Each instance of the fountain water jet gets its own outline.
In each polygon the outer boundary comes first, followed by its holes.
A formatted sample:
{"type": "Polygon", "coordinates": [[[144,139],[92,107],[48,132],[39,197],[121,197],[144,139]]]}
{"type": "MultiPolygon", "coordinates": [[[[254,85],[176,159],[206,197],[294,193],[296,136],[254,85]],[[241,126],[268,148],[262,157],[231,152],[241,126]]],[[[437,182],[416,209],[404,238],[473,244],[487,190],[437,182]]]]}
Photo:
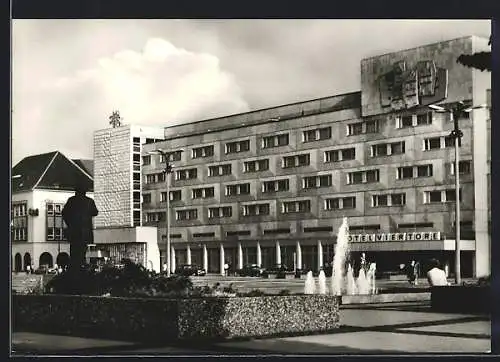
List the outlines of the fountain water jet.
{"type": "Polygon", "coordinates": [[[309,271],[306,276],[304,292],[304,294],[315,294],[316,287],[315,282],[312,271],[309,271]]]}
{"type": "MultiPolygon", "coordinates": [[[[335,253],[332,264],[331,290],[330,291],[332,295],[339,296],[343,294],[351,295],[372,294],[376,294],[375,279],[376,263],[370,263],[369,267],[366,266],[366,258],[365,253],[362,253],[359,273],[358,278],[355,278],[352,265],[348,264],[346,272],[345,267],[346,261],[350,252],[349,243],[349,229],[346,216],[338,230],[337,241],[335,248],[335,253]]],[[[311,270],[307,274],[305,285],[305,294],[314,294],[316,291],[316,286],[311,270]]],[[[327,294],[326,282],[326,278],[323,270],[321,270],[318,279],[319,294],[327,294]]]]}
{"type": "Polygon", "coordinates": [[[332,295],[341,295],[343,288],[344,272],[344,268],[345,260],[349,251],[348,240],[349,233],[347,220],[344,216],[342,224],[338,230],[337,241],[335,248],[335,252],[333,261],[332,274],[332,295]]]}
{"type": "Polygon", "coordinates": [[[322,270],[320,270],[318,278],[319,294],[325,295],[326,293],[327,295],[326,279],[325,272],[322,270]]]}
{"type": "Polygon", "coordinates": [[[349,263],[346,279],[347,284],[346,289],[346,294],[351,295],[357,294],[358,289],[359,291],[359,287],[360,286],[356,285],[356,281],[353,274],[353,269],[351,265],[349,263]]]}

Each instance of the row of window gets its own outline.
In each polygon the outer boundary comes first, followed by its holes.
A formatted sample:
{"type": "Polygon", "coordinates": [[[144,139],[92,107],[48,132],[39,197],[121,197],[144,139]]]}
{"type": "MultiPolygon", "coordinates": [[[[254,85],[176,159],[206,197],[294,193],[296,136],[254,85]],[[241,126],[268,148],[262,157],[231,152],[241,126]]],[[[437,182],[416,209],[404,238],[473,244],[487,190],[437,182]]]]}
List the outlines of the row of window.
{"type": "MultiPolygon", "coordinates": [[[[370,149],[370,157],[376,157],[405,154],[405,141],[399,141],[397,142],[385,143],[372,145],[370,149]]],[[[326,163],[343,161],[356,159],[355,147],[341,149],[331,150],[324,152],[324,162],[326,163]]],[[[291,156],[284,156],[282,159],[282,169],[309,166],[311,161],[309,153],[305,153],[291,156]]],[[[451,147],[454,145],[454,138],[447,136],[428,138],[423,141],[423,151],[451,147]]],[[[243,173],[249,173],[269,170],[269,159],[252,160],[244,162],[243,173]]],[[[211,177],[232,175],[232,165],[230,164],[208,166],[208,176],[211,177]]],[[[175,180],[184,180],[197,179],[198,175],[198,171],[196,167],[177,170],[175,170],[175,180]]],[[[150,174],[145,176],[145,181],[147,184],[165,182],[165,172],[150,174]]]]}
{"type": "MultiPolygon", "coordinates": [[[[406,193],[390,193],[382,194],[372,195],[371,202],[371,207],[379,207],[402,206],[406,205],[406,193]]],[[[446,190],[424,191],[423,196],[424,204],[434,203],[453,202],[456,200],[455,195],[455,189],[444,189],[446,190]]],[[[356,209],[356,196],[345,197],[330,198],[324,199],[324,210],[330,211],[335,210],[356,209]]],[[[311,212],[311,200],[307,199],[303,200],[285,201],[281,202],[281,214],[306,213],[311,212]]],[[[242,206],[241,213],[242,216],[249,216],[270,215],[270,204],[265,202],[261,202],[242,206]]],[[[232,210],[232,206],[223,206],[219,207],[208,207],[208,219],[221,218],[228,218],[233,216],[232,210]]],[[[176,220],[191,220],[198,219],[198,208],[190,209],[176,210],[176,220]]],[[[166,216],[166,212],[151,212],[146,214],[146,222],[155,222],[164,221],[166,216]]],[[[461,189],[460,191],[460,201],[461,199],[461,189]]]]}
{"type": "MultiPolygon", "coordinates": [[[[398,129],[432,124],[433,120],[433,112],[430,111],[422,113],[395,117],[395,127],[398,129]]],[[[346,135],[350,136],[373,133],[378,133],[380,129],[380,120],[368,120],[351,123],[346,126],[346,135]]],[[[302,131],[302,142],[304,143],[332,139],[332,126],[326,127],[320,127],[313,129],[302,131]]],[[[282,133],[277,135],[265,136],[262,139],[261,148],[265,149],[289,145],[289,133],[282,133]]],[[[250,151],[250,139],[237,141],[227,142],[225,145],[225,154],[231,154],[250,151]]],[[[208,145],[199,147],[193,148],[191,154],[191,159],[210,157],[214,156],[214,145],[208,145]]],[[[174,151],[170,157],[170,161],[177,161],[181,159],[181,151],[174,151]]],[[[143,162],[146,166],[151,163],[151,155],[143,156],[143,162]]],[[[163,155],[160,162],[166,162],[163,155]]],[[[467,117],[468,113],[463,116],[467,117]]]]}
{"type": "MultiPolygon", "coordinates": [[[[434,225],[433,223],[409,223],[405,224],[398,224],[396,229],[400,232],[425,228],[433,229],[434,225]]],[[[381,229],[379,224],[373,224],[371,225],[354,225],[350,226],[350,230],[356,232],[365,232],[370,231],[375,232],[381,229]]],[[[334,231],[332,226],[320,226],[318,227],[305,227],[301,230],[304,233],[333,232],[334,231]]],[[[291,233],[291,228],[278,228],[276,229],[267,229],[263,230],[263,234],[266,235],[287,234],[291,233]]],[[[237,231],[226,231],[225,234],[227,237],[244,236],[251,236],[251,230],[239,230],[237,231]]],[[[191,235],[195,238],[202,238],[215,237],[215,232],[209,232],[207,233],[194,233],[191,235]]],[[[472,227],[472,221],[465,221],[460,223],[462,227],[472,227]]],[[[182,238],[182,234],[170,234],[170,238],[175,238],[177,239],[182,238]]]]}
{"type": "MultiPolygon", "coordinates": [[[[434,227],[434,223],[424,222],[426,223],[403,223],[397,225],[396,230],[400,232],[406,232],[424,228],[431,229],[434,227]]],[[[381,229],[380,224],[372,224],[368,225],[350,225],[350,231],[355,232],[377,232],[381,229]]],[[[332,226],[320,226],[318,227],[303,227],[302,232],[305,233],[333,232],[334,230],[332,226]]],[[[268,235],[287,234],[291,233],[291,228],[287,228],[267,229],[263,230],[263,234],[268,235]]],[[[251,236],[251,230],[238,230],[236,231],[226,231],[225,233],[226,237],[247,236],[251,236]]],[[[192,233],[193,238],[212,238],[216,236],[214,232],[208,232],[204,233],[192,233]]],[[[473,226],[472,221],[461,221],[461,228],[470,230],[473,226]]],[[[182,234],[170,234],[170,238],[178,239],[182,238],[182,234]]]]}
{"type": "MultiPolygon", "coordinates": [[[[432,177],[434,168],[430,165],[409,166],[405,166],[397,168],[397,179],[405,179],[425,177],[432,177]]],[[[347,174],[347,184],[351,185],[358,184],[378,182],[380,178],[380,171],[377,169],[371,170],[351,172],[347,174]]],[[[307,189],[331,187],[333,183],[333,178],[331,174],[324,174],[322,175],[306,176],[302,178],[302,188],[307,189]]],[[[289,191],[289,178],[286,178],[267,181],[263,181],[261,188],[262,193],[267,193],[284,192],[289,191]]],[[[250,183],[240,183],[236,184],[226,185],[225,192],[226,196],[246,195],[250,194],[250,183]]],[[[198,199],[211,198],[215,197],[215,187],[192,188],[191,199],[198,199]]],[[[470,161],[461,161],[459,164],[459,170],[460,174],[469,174],[471,171],[470,161]]],[[[170,201],[180,201],[182,198],[181,190],[174,190],[170,192],[170,201]]],[[[143,203],[147,204],[151,203],[151,194],[143,194],[143,203]]],[[[160,202],[166,202],[167,195],[166,192],[162,192],[160,202]]],[[[451,174],[454,174],[455,165],[451,163],[451,174]]]]}

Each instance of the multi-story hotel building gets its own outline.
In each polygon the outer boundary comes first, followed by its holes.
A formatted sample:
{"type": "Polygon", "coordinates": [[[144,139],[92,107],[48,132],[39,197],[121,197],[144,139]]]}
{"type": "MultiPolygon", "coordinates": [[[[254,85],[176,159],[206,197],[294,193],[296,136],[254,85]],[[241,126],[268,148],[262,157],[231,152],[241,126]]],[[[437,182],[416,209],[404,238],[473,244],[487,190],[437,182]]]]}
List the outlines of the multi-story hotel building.
{"type": "MultiPolygon", "coordinates": [[[[489,200],[487,174],[489,175],[487,109],[478,108],[461,116],[459,123],[463,134],[460,150],[461,162],[458,170],[453,166],[454,156],[453,141],[449,136],[453,126],[449,113],[437,113],[428,106],[435,103],[447,107],[461,101],[474,106],[486,103],[486,93],[490,86],[490,74],[465,67],[455,62],[459,55],[475,52],[487,47],[487,40],[475,37],[466,37],[361,60],[361,91],[164,128],[164,140],[142,144],[142,225],[158,226],[158,239],[164,263],[167,197],[170,205],[171,268],[180,263],[202,264],[209,272],[221,272],[225,262],[237,268],[247,263],[256,263],[266,267],[282,264],[291,267],[316,270],[332,260],[338,229],[344,216],[349,220],[352,252],[366,252],[369,260],[376,261],[378,270],[393,270],[413,259],[423,262],[434,256],[453,269],[455,244],[455,209],[454,176],[458,171],[461,183],[461,228],[462,272],[464,277],[490,274],[489,200]],[[163,159],[150,153],[158,148],[170,152],[174,167],[167,196],[163,159]]],[[[98,174],[96,169],[96,200],[99,200],[98,174]]]]}

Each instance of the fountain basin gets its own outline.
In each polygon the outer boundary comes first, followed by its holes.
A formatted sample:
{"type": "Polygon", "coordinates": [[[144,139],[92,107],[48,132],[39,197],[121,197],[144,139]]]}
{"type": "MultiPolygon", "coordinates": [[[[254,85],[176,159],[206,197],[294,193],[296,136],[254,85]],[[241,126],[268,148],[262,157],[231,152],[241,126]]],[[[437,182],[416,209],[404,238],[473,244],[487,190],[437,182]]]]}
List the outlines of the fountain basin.
{"type": "Polygon", "coordinates": [[[306,334],[326,332],[339,328],[339,311],[340,297],[324,295],[305,295],[242,297],[216,297],[181,299],[136,298],[55,295],[12,295],[13,326],[15,331],[26,331],[129,340],[156,340],[258,337],[292,334],[306,334]]]}
{"type": "Polygon", "coordinates": [[[342,295],[341,305],[358,304],[368,304],[387,303],[410,302],[422,302],[431,300],[431,292],[414,292],[412,293],[388,293],[384,294],[362,295],[342,295]]]}

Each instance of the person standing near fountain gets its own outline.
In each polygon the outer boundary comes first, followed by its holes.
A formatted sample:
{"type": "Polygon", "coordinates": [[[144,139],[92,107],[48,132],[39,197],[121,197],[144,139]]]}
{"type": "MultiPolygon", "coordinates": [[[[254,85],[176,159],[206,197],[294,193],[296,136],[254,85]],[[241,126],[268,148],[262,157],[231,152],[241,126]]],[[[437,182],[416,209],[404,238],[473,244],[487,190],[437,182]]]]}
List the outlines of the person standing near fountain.
{"type": "Polygon", "coordinates": [[[407,274],[408,280],[411,285],[418,285],[418,277],[419,267],[419,263],[412,259],[410,263],[407,267],[407,274]]]}

